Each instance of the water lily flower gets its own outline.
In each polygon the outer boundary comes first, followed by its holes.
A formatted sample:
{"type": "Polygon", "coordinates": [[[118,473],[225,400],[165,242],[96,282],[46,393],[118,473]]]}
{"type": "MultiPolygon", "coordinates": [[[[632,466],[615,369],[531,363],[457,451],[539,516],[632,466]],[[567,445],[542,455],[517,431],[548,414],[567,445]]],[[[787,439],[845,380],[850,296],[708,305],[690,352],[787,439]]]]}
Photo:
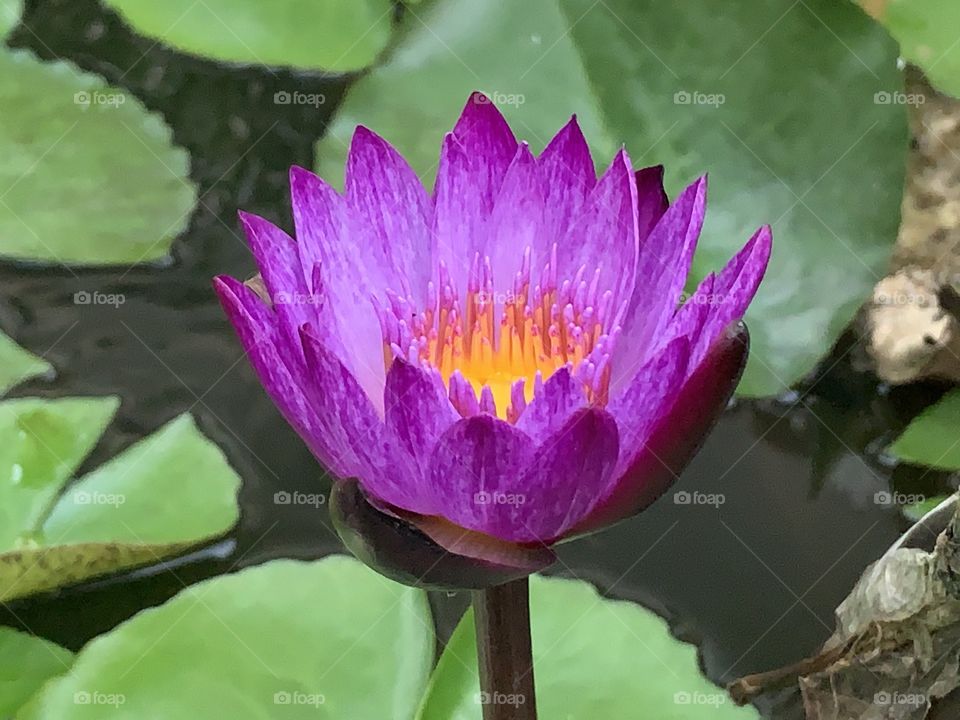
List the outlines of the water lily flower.
{"type": "Polygon", "coordinates": [[[261,278],[252,285],[222,275],[214,281],[219,297],[264,387],[287,420],[339,483],[336,516],[350,545],[373,564],[408,566],[386,572],[421,581],[444,557],[467,558],[512,577],[550,563],[555,542],[631,517],[663,493],[694,453],[730,397],[746,360],[747,336],[741,319],[765,271],[772,243],[769,227],[761,228],[717,274],[708,275],[684,303],[684,287],[705,214],[707,178],[696,180],[670,204],[662,186],[662,167],[634,170],[626,150],[619,151],[600,178],[575,117],[560,130],[538,157],[516,138],[495,106],[479,93],[470,97],[454,129],[444,137],[433,194],[389,142],[359,126],[350,146],[342,195],[314,174],[295,166],[290,174],[295,240],[260,216],[240,214],[261,278]],[[414,562],[409,538],[433,547],[414,562]]]}

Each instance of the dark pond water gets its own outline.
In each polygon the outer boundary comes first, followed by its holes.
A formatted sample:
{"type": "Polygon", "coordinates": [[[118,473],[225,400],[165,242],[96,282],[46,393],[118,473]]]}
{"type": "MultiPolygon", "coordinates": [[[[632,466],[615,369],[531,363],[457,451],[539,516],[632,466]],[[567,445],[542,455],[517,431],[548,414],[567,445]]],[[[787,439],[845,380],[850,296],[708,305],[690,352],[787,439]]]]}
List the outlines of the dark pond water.
{"type": "MultiPolygon", "coordinates": [[[[290,164],[312,165],[313,143],[351,80],[255,69],[232,69],[177,55],[133,36],[92,0],[28,2],[26,25],[11,40],[45,58],[65,58],[131,91],[172,126],[176,142],[190,151],[201,198],[188,230],[177,241],[172,265],[105,271],[40,270],[0,264],[0,327],[32,351],[43,355],[57,367],[57,378],[21,386],[17,395],[121,395],[119,417],[84,466],[91,469],[181,412],[193,412],[204,431],[223,447],[244,478],[241,523],[226,541],[182,561],[16,603],[0,612],[0,623],[22,626],[72,648],[198,580],[279,557],[316,558],[342,549],[324,511],[273,504],[276,490],[316,491],[329,483],[299,440],[283,423],[254,378],[211,292],[209,277],[220,272],[246,277],[253,267],[234,218],[238,206],[263,215],[290,229],[286,177],[290,164]],[[274,105],[274,91],[322,92],[328,100],[320,109],[274,105]],[[73,305],[72,294],[81,290],[126,294],[121,307],[73,305]]],[[[890,464],[879,452],[907,421],[942,390],[927,386],[886,393],[870,375],[855,371],[850,361],[858,349],[843,343],[799,392],[774,400],[741,402],[730,409],[676,489],[725,495],[721,507],[674,504],[669,495],[641,516],[608,531],[565,546],[555,572],[594,581],[608,595],[642,602],[669,617],[678,634],[701,644],[705,671],[718,682],[793,662],[815,651],[832,630],[832,613],[867,564],[878,557],[907,525],[896,511],[876,505],[873,494],[886,489],[932,494],[947,489],[944,475],[890,464]]],[[[466,603],[466,595],[433,597],[440,639],[449,635],[466,603]]],[[[776,718],[800,717],[796,693],[768,699],[762,708],[776,718]]]]}

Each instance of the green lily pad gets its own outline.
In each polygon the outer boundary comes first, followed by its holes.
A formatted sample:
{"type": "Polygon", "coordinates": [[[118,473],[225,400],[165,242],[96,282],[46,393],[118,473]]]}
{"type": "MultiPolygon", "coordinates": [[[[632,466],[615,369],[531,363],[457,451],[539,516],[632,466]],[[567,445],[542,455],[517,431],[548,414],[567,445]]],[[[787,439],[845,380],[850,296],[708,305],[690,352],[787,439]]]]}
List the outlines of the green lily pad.
{"type": "Polygon", "coordinates": [[[378,720],[411,718],[428,679],[435,643],[426,594],[388,581],[353,559],[338,556],[311,563],[280,560],[191,586],[160,607],[147,610],[88,644],[78,655],[71,673],[46,686],[17,720],[115,720],[223,718],[378,720]],[[89,702],[76,704],[78,693],[89,702]]]}
{"type": "Polygon", "coordinates": [[[69,650],[37,637],[5,627],[0,627],[0,717],[7,718],[12,717],[17,710],[50,679],[70,670],[74,656],[69,650]]]}
{"type": "Polygon", "coordinates": [[[29,399],[0,402],[0,471],[11,479],[0,484],[0,507],[4,516],[0,531],[0,601],[6,601],[166,558],[221,534],[234,525],[238,516],[236,496],[240,481],[218,447],[199,432],[190,414],[182,415],[69,486],[61,495],[64,484],[98,439],[117,406],[116,398],[43,400],[29,399]]]}
{"type": "Polygon", "coordinates": [[[0,396],[5,393],[14,386],[27,379],[52,372],[52,366],[44,360],[23,349],[10,338],[0,331],[0,396]]]}
{"type": "Polygon", "coordinates": [[[576,112],[599,160],[606,162],[624,141],[637,165],[665,164],[672,194],[706,170],[711,174],[711,201],[701,248],[694,266],[695,279],[721,266],[763,222],[773,223],[775,244],[770,271],[746,318],[752,334],[752,356],[739,392],[750,395],[772,394],[797,381],[827,352],[883,272],[898,230],[907,137],[905,106],[875,102],[876,95],[903,89],[896,65],[898,49],[887,33],[853,4],[831,0],[767,0],[725,4],[721,21],[710,0],[668,3],[651,0],[530,0],[526,2],[435,0],[410,11],[386,60],[352,86],[319,149],[318,171],[335,182],[341,178],[346,144],[358,122],[371,127],[395,144],[427,181],[435,171],[442,135],[451,128],[471,89],[483,90],[501,107],[517,134],[539,150],[570,114],[576,112]]]}
{"type": "Polygon", "coordinates": [[[22,0],[0,0],[0,39],[2,39],[19,23],[22,12],[22,0]]]}
{"type": "Polygon", "coordinates": [[[928,498],[922,501],[906,505],[903,509],[904,516],[913,521],[917,522],[947,499],[949,495],[940,495],[928,498]]]}
{"type": "MultiPolygon", "coordinates": [[[[538,713],[541,717],[571,720],[593,720],[599,718],[651,717],[660,720],[714,720],[759,718],[753,707],[736,708],[724,692],[700,675],[695,647],[674,639],[663,619],[635,604],[601,598],[592,586],[579,581],[533,576],[530,581],[531,618],[538,713]]],[[[478,690],[475,632],[472,610],[468,611],[453,634],[437,666],[417,718],[421,720],[478,720],[481,716],[481,696],[478,690]]],[[[493,700],[518,703],[524,700],[504,695],[493,700]]]]}
{"type": "Polygon", "coordinates": [[[903,57],[923,69],[932,83],[945,93],[960,97],[960,47],[957,43],[956,29],[960,23],[960,5],[950,0],[859,0],[862,7],[887,27],[892,36],[900,42],[903,57]]]}
{"type": "Polygon", "coordinates": [[[953,390],[936,403],[925,410],[911,422],[902,435],[892,444],[890,451],[897,457],[906,462],[954,471],[960,470],[960,390],[953,390]]]}
{"type": "Polygon", "coordinates": [[[127,264],[157,260],[166,256],[174,239],[186,225],[196,199],[195,185],[188,179],[189,159],[185,151],[172,145],[171,132],[158,115],[152,114],[129,92],[108,86],[102,78],[88,74],[65,62],[41,62],[28,52],[0,50],[0,105],[5,108],[0,133],[0,256],[37,262],[88,265],[127,264]]]}
{"type": "Polygon", "coordinates": [[[223,61],[254,65],[285,66],[334,71],[359,70],[371,64],[389,40],[394,9],[391,0],[276,0],[266,3],[255,0],[169,0],[159,3],[148,0],[106,0],[106,4],[116,10],[138,32],[186,52],[223,61]]]}

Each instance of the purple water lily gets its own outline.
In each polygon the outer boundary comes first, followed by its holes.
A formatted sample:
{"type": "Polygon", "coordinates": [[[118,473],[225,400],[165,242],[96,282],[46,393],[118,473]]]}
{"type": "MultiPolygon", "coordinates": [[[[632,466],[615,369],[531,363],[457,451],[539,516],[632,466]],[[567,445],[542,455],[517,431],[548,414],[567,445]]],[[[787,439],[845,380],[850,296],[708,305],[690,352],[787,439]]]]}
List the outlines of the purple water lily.
{"type": "Polygon", "coordinates": [[[431,196],[395,148],[366,128],[358,127],[350,147],[343,195],[305,169],[290,170],[295,240],[259,216],[240,215],[262,276],[260,292],[230,277],[217,277],[216,290],[264,387],[322,464],[339,478],[356,478],[363,496],[392,519],[403,519],[448,550],[481,557],[483,545],[502,559],[508,546],[544,546],[635,514],[662,493],[694,452],[732,393],[745,361],[747,341],[741,318],[765,271],[772,243],[769,228],[761,228],[718,274],[706,277],[686,303],[680,301],[705,212],[706,178],[695,181],[670,204],[662,187],[662,167],[635,170],[623,149],[598,180],[588,147],[574,117],[537,157],[517,139],[493,104],[475,93],[443,143],[435,188],[431,196]]]}

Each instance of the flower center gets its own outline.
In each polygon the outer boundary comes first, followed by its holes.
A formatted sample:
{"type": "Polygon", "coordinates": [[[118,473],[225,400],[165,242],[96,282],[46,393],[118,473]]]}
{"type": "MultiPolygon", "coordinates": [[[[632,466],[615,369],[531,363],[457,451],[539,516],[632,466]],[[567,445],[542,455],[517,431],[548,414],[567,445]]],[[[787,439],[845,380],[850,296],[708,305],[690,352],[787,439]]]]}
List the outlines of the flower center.
{"type": "Polygon", "coordinates": [[[429,283],[427,307],[418,313],[411,302],[387,290],[388,308],[374,300],[383,333],[385,363],[388,368],[395,357],[437,368],[448,387],[451,401],[462,415],[469,416],[483,410],[515,423],[540,385],[556,371],[566,365],[584,385],[586,399],[599,404],[606,403],[610,372],[609,357],[618,329],[608,334],[604,330],[612,311],[612,291],[599,292],[600,269],[588,279],[586,266],[580,267],[573,277],[557,281],[557,250],[555,245],[536,285],[531,283],[531,248],[527,248],[509,291],[494,290],[490,258],[475,255],[468,278],[466,296],[461,304],[445,265],[441,261],[438,274],[439,286],[429,283]]]}

